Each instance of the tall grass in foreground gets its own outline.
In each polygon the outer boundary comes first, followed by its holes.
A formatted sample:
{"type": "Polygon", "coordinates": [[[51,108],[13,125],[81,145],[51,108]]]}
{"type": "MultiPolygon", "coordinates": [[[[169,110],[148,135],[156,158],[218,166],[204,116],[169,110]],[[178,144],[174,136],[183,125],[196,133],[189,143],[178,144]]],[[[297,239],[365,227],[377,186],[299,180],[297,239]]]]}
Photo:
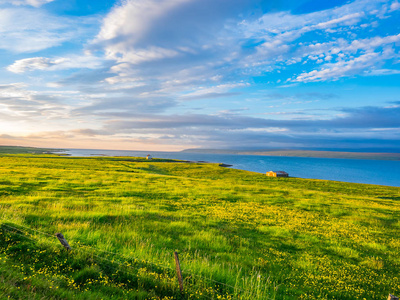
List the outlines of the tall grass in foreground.
{"type": "Polygon", "coordinates": [[[6,156],[0,158],[0,221],[3,225],[3,233],[0,237],[0,267],[8,271],[3,281],[11,283],[0,288],[0,295],[13,295],[18,292],[12,282],[16,280],[21,288],[36,293],[39,300],[42,293],[55,299],[93,299],[361,299],[384,299],[389,293],[400,294],[400,282],[398,277],[400,245],[399,232],[400,188],[314,180],[269,178],[261,174],[223,168],[215,164],[192,164],[173,162],[147,162],[142,159],[124,158],[64,158],[48,156],[6,156]],[[20,225],[47,233],[63,232],[74,249],[73,255],[64,253],[56,241],[36,234],[31,241],[26,231],[14,232],[7,225],[23,229],[20,225]],[[175,276],[172,252],[179,251],[187,291],[180,296],[175,276]],[[27,255],[28,248],[47,252],[36,261],[32,252],[27,255]],[[58,285],[60,296],[48,287],[54,282],[58,285]],[[57,270],[51,266],[54,259],[62,263],[57,270]],[[30,282],[18,281],[20,277],[30,278],[30,282]],[[72,278],[77,287],[70,285],[72,278]]]}

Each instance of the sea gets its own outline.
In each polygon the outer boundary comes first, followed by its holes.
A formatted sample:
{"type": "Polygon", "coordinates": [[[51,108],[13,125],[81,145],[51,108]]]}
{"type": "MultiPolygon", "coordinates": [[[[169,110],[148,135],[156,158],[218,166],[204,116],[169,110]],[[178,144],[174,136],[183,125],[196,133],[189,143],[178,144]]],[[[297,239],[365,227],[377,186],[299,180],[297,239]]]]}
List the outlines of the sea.
{"type": "Polygon", "coordinates": [[[261,173],[278,170],[287,172],[290,177],[295,177],[313,179],[331,180],[336,181],[379,185],[400,187],[400,161],[373,160],[355,159],[321,158],[290,157],[278,156],[243,155],[225,154],[212,154],[196,153],[174,152],[140,151],[112,150],[69,149],[68,149],[64,151],[71,156],[82,156],[86,157],[97,156],[124,156],[145,157],[148,153],[153,157],[160,158],[221,163],[232,165],[232,168],[261,173]]]}

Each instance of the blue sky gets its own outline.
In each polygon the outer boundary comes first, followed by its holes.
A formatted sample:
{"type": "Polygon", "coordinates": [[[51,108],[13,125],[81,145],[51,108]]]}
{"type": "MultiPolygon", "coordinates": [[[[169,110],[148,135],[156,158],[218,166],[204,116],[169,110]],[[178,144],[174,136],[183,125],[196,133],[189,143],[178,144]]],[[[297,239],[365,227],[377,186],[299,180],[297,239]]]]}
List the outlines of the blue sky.
{"type": "Polygon", "coordinates": [[[315,1],[207,0],[82,0],[0,0],[0,144],[69,148],[87,148],[141,150],[179,150],[187,148],[263,149],[274,148],[334,149],[362,150],[370,149],[399,151],[400,145],[400,2],[396,0],[315,1]]]}

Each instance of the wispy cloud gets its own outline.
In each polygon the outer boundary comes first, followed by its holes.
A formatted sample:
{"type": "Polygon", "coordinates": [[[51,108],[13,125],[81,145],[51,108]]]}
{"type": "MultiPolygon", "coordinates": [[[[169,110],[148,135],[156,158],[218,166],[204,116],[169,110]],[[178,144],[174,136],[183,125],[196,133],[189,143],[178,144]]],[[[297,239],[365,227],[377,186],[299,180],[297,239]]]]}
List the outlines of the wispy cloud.
{"type": "Polygon", "coordinates": [[[76,18],[57,17],[40,8],[16,7],[0,8],[0,35],[1,39],[0,48],[15,53],[31,53],[53,47],[62,45],[64,42],[72,40],[84,35],[87,30],[86,26],[96,21],[89,19],[85,20],[76,18]]]}
{"type": "Polygon", "coordinates": [[[38,117],[51,118],[64,118],[66,115],[66,110],[68,106],[62,103],[64,99],[62,95],[56,95],[52,94],[40,93],[28,89],[26,85],[22,83],[13,83],[15,84],[0,85],[0,96],[1,106],[3,110],[7,111],[7,113],[17,119],[34,119],[38,117]]]}
{"type": "Polygon", "coordinates": [[[199,87],[194,91],[192,91],[183,95],[182,95],[181,99],[198,99],[214,97],[223,96],[233,95],[234,94],[228,91],[242,87],[245,87],[251,85],[248,83],[241,82],[239,83],[234,83],[224,84],[208,87],[199,87]]]}
{"type": "Polygon", "coordinates": [[[376,69],[374,70],[368,71],[363,74],[366,76],[376,76],[391,75],[400,74],[400,70],[388,69],[376,69]]]}
{"type": "Polygon", "coordinates": [[[19,6],[22,5],[29,5],[35,7],[39,7],[43,5],[55,1],[53,0],[0,0],[0,4],[10,4],[19,6]]]}

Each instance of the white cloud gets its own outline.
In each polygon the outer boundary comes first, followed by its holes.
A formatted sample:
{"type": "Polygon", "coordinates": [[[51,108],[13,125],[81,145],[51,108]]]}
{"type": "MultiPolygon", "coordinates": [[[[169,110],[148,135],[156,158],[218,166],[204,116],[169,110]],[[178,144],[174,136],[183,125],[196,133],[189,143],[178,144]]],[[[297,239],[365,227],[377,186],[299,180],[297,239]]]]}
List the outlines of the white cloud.
{"type": "MultiPolygon", "coordinates": [[[[130,88],[136,86],[141,86],[144,84],[139,82],[138,81],[138,80],[129,76],[122,76],[118,75],[120,76],[115,76],[106,78],[105,81],[112,85],[117,84],[126,84],[125,86],[129,87],[130,88]]],[[[116,87],[119,88],[120,88],[120,86],[116,87]]]]}
{"type": "Polygon", "coordinates": [[[39,7],[43,5],[55,1],[53,0],[0,0],[0,4],[10,4],[19,6],[20,5],[29,5],[35,7],[39,7]]]}
{"type": "Polygon", "coordinates": [[[0,111],[10,117],[15,121],[32,121],[37,118],[42,120],[53,117],[58,118],[63,115],[65,115],[65,108],[57,103],[51,103],[57,99],[53,96],[44,95],[28,89],[26,84],[20,83],[12,83],[14,84],[0,85],[0,101],[1,99],[0,111]]]}
{"type": "MultiPolygon", "coordinates": [[[[307,55],[311,52],[313,56],[307,58],[314,61],[316,55],[325,56],[325,61],[331,61],[334,55],[337,60],[335,63],[325,63],[317,70],[302,73],[296,77],[293,81],[298,82],[325,81],[325,80],[336,79],[346,76],[350,76],[358,74],[363,75],[378,75],[378,70],[369,72],[367,69],[377,65],[381,65],[386,61],[399,56],[393,50],[391,45],[400,42],[400,34],[383,37],[375,37],[366,39],[356,40],[349,43],[343,40],[335,42],[330,42],[323,44],[313,45],[301,50],[305,53],[302,55],[307,55]]],[[[393,69],[390,74],[395,74],[393,69]]],[[[381,75],[385,75],[383,72],[381,75]]]]}
{"type": "Polygon", "coordinates": [[[390,7],[390,11],[393,12],[391,11],[399,10],[400,8],[400,3],[397,1],[396,1],[392,3],[390,7]]]}
{"type": "Polygon", "coordinates": [[[374,76],[391,75],[400,74],[400,70],[388,69],[378,69],[374,70],[368,71],[363,74],[366,76],[374,76]]]}
{"type": "Polygon", "coordinates": [[[100,31],[93,43],[93,47],[104,51],[105,58],[116,63],[109,71],[114,74],[103,81],[119,86],[130,87],[143,86],[144,81],[149,88],[142,93],[177,95],[190,89],[194,86],[210,81],[214,84],[224,80],[223,76],[218,71],[219,66],[229,63],[233,55],[233,48],[241,48],[236,39],[229,35],[222,34],[226,19],[220,17],[225,13],[211,8],[218,3],[213,1],[181,0],[151,0],[147,1],[127,0],[112,10],[104,20],[100,31]],[[215,18],[211,18],[212,14],[216,14],[215,18]]]}
{"type": "Polygon", "coordinates": [[[22,73],[27,71],[38,70],[43,70],[48,68],[53,65],[56,62],[52,62],[49,58],[41,57],[35,57],[33,58],[22,59],[17,61],[16,61],[11,65],[7,67],[7,70],[14,73],[22,73]]]}
{"type": "Polygon", "coordinates": [[[7,67],[7,70],[14,73],[23,73],[28,71],[41,70],[51,70],[51,71],[77,68],[82,69],[86,68],[90,69],[94,69],[100,67],[103,61],[95,56],[87,55],[85,56],[73,56],[62,58],[58,58],[52,59],[44,57],[36,57],[23,59],[15,61],[13,64],[7,67]]]}
{"type": "Polygon", "coordinates": [[[123,1],[123,5],[115,7],[113,11],[104,19],[103,25],[97,39],[100,42],[114,39],[123,36],[129,39],[127,42],[131,45],[143,35],[154,20],[176,6],[190,0],[175,0],[165,1],[150,0],[146,1],[134,0],[123,1]]]}
{"type": "Polygon", "coordinates": [[[178,6],[185,3],[193,0],[170,0],[166,1],[154,0],[143,1],[137,0],[129,0],[122,3],[123,5],[115,7],[113,11],[104,19],[102,27],[94,43],[104,45],[106,54],[108,58],[117,60],[120,62],[129,62],[135,64],[140,62],[156,60],[177,55],[177,51],[151,45],[147,47],[141,47],[137,42],[147,34],[156,19],[161,17],[169,11],[178,6]]]}
{"type": "Polygon", "coordinates": [[[381,54],[373,52],[365,54],[351,60],[344,61],[340,61],[335,63],[330,64],[326,64],[319,70],[315,70],[308,72],[303,73],[296,77],[293,81],[296,82],[313,82],[329,80],[334,80],[342,77],[355,75],[361,73],[367,68],[375,65],[378,61],[382,59],[381,54]]]}
{"type": "Polygon", "coordinates": [[[240,24],[247,36],[247,37],[264,36],[266,39],[276,37],[284,38],[287,40],[293,40],[305,33],[315,30],[325,30],[334,28],[340,25],[344,26],[348,26],[356,24],[371,13],[372,9],[382,10],[382,4],[388,0],[358,0],[339,7],[305,14],[300,14],[294,15],[287,11],[265,14],[260,18],[251,22],[244,21],[240,24]],[[370,13],[363,13],[365,11],[370,13]]]}
{"type": "Polygon", "coordinates": [[[111,46],[107,47],[106,52],[106,57],[109,59],[114,59],[118,62],[123,62],[133,64],[138,64],[143,62],[147,62],[156,60],[160,60],[166,58],[170,58],[179,55],[178,51],[157,47],[151,47],[144,49],[136,49],[132,48],[128,49],[123,49],[118,46],[111,46]]]}
{"type": "Polygon", "coordinates": [[[14,52],[20,53],[25,52],[33,52],[60,45],[73,37],[73,29],[70,25],[71,22],[62,18],[53,16],[41,10],[29,8],[10,8],[0,9],[0,49],[8,50],[14,52]]]}
{"type": "Polygon", "coordinates": [[[322,29],[332,28],[334,26],[340,24],[348,25],[352,25],[358,23],[363,16],[364,18],[364,13],[360,13],[356,12],[358,13],[348,14],[340,17],[324,22],[318,23],[315,27],[315,28],[322,29]]]}
{"type": "Polygon", "coordinates": [[[241,82],[240,83],[236,83],[224,84],[208,87],[200,87],[194,91],[186,94],[182,97],[185,98],[190,98],[204,96],[212,94],[217,94],[226,93],[231,90],[236,88],[249,86],[251,84],[247,83],[241,82]]]}
{"type": "Polygon", "coordinates": [[[14,83],[10,84],[6,84],[0,85],[0,98],[17,98],[21,99],[30,100],[32,99],[33,92],[26,90],[27,85],[23,83],[14,83]]]}
{"type": "Polygon", "coordinates": [[[349,50],[350,51],[355,52],[359,50],[369,51],[373,51],[375,49],[383,46],[387,44],[396,43],[400,42],[400,34],[396,34],[398,35],[392,35],[384,37],[379,36],[371,38],[353,41],[345,50],[349,50]]]}

